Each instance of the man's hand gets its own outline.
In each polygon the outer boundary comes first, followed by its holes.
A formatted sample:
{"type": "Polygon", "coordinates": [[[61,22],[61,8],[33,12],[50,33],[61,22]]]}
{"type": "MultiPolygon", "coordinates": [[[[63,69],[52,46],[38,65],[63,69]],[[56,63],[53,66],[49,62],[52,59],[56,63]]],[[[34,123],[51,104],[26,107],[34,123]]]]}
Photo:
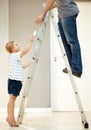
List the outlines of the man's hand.
{"type": "Polygon", "coordinates": [[[39,14],[35,21],[36,24],[40,24],[42,21],[47,12],[51,10],[55,2],[55,0],[47,0],[46,6],[44,7],[40,15],[39,14]]]}
{"type": "Polygon", "coordinates": [[[42,15],[41,13],[35,20],[35,22],[37,25],[42,23],[42,21],[44,17],[43,13],[42,15]]]}

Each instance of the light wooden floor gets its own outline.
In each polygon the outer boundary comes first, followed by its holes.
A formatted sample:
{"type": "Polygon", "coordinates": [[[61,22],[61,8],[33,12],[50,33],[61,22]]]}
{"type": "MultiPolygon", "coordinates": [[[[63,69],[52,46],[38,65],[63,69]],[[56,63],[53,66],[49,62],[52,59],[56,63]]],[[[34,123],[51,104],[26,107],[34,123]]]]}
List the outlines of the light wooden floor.
{"type": "MultiPolygon", "coordinates": [[[[85,130],[81,122],[81,117],[79,112],[52,112],[48,111],[46,112],[25,112],[25,115],[22,126],[18,127],[9,127],[9,125],[5,122],[6,114],[5,112],[0,112],[0,130],[85,130]]],[[[87,120],[89,124],[90,125],[91,125],[91,112],[86,112],[85,115],[86,113],[87,120]]],[[[91,130],[90,126],[89,128],[89,130],[91,130]]]]}

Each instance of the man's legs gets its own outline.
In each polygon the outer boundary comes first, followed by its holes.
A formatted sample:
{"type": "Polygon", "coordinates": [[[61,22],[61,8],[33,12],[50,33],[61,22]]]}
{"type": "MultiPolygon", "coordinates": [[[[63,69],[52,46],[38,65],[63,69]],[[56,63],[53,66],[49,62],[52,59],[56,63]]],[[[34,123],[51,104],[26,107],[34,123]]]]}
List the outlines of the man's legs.
{"type": "Polygon", "coordinates": [[[66,50],[66,54],[68,58],[69,63],[71,66],[71,61],[70,63],[72,55],[70,46],[67,41],[65,37],[65,35],[62,27],[61,20],[59,20],[58,25],[59,30],[62,40],[65,50],[66,50]]]}
{"type": "Polygon", "coordinates": [[[59,31],[61,35],[64,46],[67,54],[70,65],[72,72],[79,73],[77,74],[82,74],[82,67],[81,52],[80,47],[77,34],[76,21],[76,16],[77,18],[76,14],[75,16],[68,17],[60,19],[59,22],[58,27],[59,25],[59,31]],[[65,39],[67,40],[64,40],[65,39]],[[69,48],[71,49],[68,49],[69,48]]]}

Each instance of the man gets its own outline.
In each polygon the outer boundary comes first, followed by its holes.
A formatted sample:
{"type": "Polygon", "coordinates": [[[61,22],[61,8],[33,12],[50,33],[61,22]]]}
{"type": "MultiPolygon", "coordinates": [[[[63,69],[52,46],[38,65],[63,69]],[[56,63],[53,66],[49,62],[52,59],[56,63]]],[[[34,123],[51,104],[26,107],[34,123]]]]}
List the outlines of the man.
{"type": "MultiPolygon", "coordinates": [[[[82,66],[81,51],[79,42],[77,34],[77,30],[76,19],[78,15],[79,11],[79,10],[76,3],[71,0],[48,0],[46,4],[46,5],[42,11],[38,16],[35,21],[36,24],[40,24],[42,21],[47,12],[52,9],[55,5],[56,4],[58,11],[58,26],[59,30],[63,43],[68,59],[72,72],[73,75],[79,77],[80,79],[82,72],[82,66]]],[[[68,72],[67,68],[64,68],[63,71],[64,73],[68,73],[68,72]]]]}

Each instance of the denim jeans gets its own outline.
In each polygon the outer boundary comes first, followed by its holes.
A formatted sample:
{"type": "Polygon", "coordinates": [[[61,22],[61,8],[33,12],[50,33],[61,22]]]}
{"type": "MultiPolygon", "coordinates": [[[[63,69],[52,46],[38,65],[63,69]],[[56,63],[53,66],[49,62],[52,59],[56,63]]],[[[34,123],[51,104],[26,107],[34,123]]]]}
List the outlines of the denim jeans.
{"type": "Polygon", "coordinates": [[[79,74],[82,74],[82,66],[81,51],[80,46],[77,34],[77,30],[76,21],[77,15],[75,15],[73,16],[67,17],[59,19],[58,24],[59,31],[61,36],[62,40],[67,56],[72,72],[75,72],[79,74]]]}

